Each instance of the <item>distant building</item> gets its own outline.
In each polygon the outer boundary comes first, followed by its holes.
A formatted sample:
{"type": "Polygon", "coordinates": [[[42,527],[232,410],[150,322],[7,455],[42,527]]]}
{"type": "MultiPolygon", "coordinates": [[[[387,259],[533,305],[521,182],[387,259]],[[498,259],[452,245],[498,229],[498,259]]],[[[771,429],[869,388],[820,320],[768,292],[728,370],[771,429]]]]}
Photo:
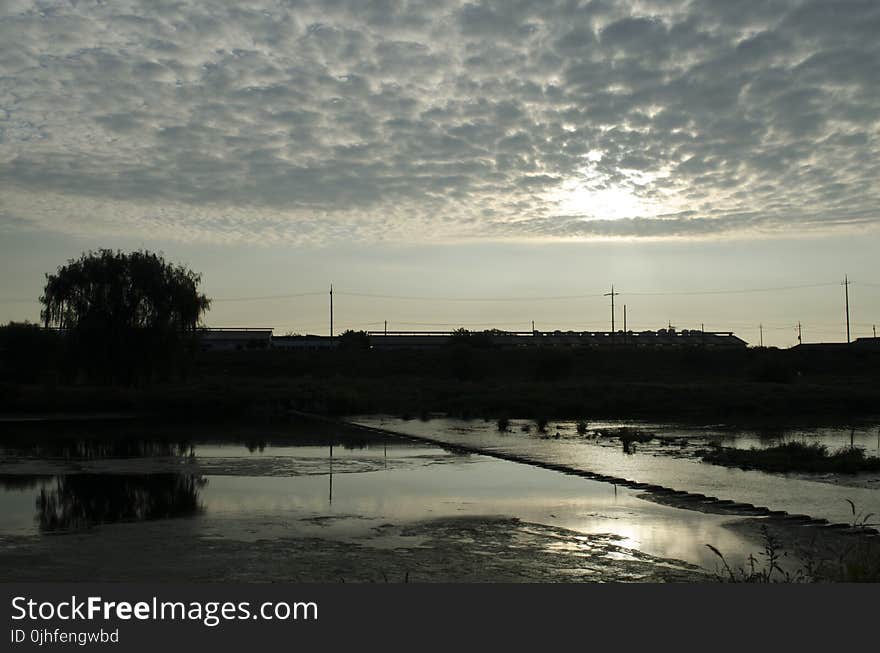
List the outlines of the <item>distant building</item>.
{"type": "Polygon", "coordinates": [[[277,336],[272,339],[272,349],[295,350],[322,350],[335,349],[338,345],[338,340],[327,336],[311,335],[292,335],[288,336],[277,336]]]}
{"type": "MultiPolygon", "coordinates": [[[[661,329],[657,331],[623,331],[613,332],[591,331],[537,331],[515,332],[494,330],[466,332],[438,331],[380,331],[367,333],[370,348],[376,350],[405,349],[431,349],[450,345],[457,341],[495,347],[521,348],[530,347],[599,347],[622,346],[637,348],[648,347],[653,348],[696,347],[719,348],[745,348],[747,343],[730,332],[705,332],[698,330],[661,329]]],[[[245,328],[239,329],[205,329],[199,332],[203,351],[229,351],[261,349],[308,351],[334,350],[340,346],[340,339],[317,335],[273,336],[272,329],[245,328]]]]}
{"type": "Polygon", "coordinates": [[[232,351],[250,349],[266,349],[271,346],[273,333],[272,329],[263,329],[243,328],[239,329],[223,328],[201,329],[199,333],[200,344],[203,351],[232,351]]]}
{"type": "Polygon", "coordinates": [[[492,346],[505,347],[595,347],[620,346],[641,347],[684,347],[745,348],[747,343],[730,332],[705,332],[698,330],[677,331],[673,329],[664,329],[657,331],[631,331],[605,332],[563,331],[531,332],[477,331],[466,334],[450,332],[410,332],[400,331],[388,332],[380,331],[367,333],[372,349],[431,348],[447,345],[459,337],[464,344],[469,336],[492,346]]]}

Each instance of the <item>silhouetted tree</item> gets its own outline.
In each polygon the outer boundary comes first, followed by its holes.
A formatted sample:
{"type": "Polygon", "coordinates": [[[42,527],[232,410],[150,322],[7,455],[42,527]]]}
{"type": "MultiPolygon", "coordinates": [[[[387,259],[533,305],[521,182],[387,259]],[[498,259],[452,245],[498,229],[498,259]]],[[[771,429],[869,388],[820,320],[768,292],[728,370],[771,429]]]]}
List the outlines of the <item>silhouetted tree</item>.
{"type": "Polygon", "coordinates": [[[92,376],[101,375],[110,380],[125,380],[152,375],[156,371],[166,374],[181,361],[181,352],[192,342],[201,319],[210,306],[210,300],[197,290],[202,276],[182,266],[167,263],[162,256],[146,251],[127,253],[104,249],[89,252],[59,268],[55,274],[47,274],[44,292],[40,299],[43,306],[41,315],[45,325],[59,328],[69,340],[78,356],[78,367],[92,376]]]}
{"type": "Polygon", "coordinates": [[[346,330],[339,337],[339,341],[340,347],[347,349],[370,349],[370,342],[368,334],[364,331],[346,330]]]}
{"type": "Polygon", "coordinates": [[[62,352],[61,342],[57,333],[41,329],[39,324],[27,322],[10,322],[0,328],[0,378],[18,382],[34,382],[51,374],[62,352]]]}
{"type": "Polygon", "coordinates": [[[464,328],[457,328],[451,334],[448,343],[453,346],[458,346],[462,345],[470,347],[481,348],[487,348],[492,346],[492,337],[502,332],[496,330],[476,331],[470,331],[464,328]]]}

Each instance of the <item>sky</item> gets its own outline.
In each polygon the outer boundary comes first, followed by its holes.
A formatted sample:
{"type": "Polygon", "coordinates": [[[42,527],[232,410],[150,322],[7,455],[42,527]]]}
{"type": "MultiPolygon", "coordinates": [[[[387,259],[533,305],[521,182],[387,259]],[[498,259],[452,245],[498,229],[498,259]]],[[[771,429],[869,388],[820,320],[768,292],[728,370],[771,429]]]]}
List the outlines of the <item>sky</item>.
{"type": "Polygon", "coordinates": [[[778,346],[795,344],[800,321],[805,341],[845,340],[843,275],[849,276],[853,336],[868,336],[880,318],[880,283],[876,253],[880,239],[880,4],[876,0],[784,1],[425,0],[101,1],[0,1],[0,321],[37,318],[44,275],[83,251],[102,247],[155,250],[202,273],[205,292],[215,300],[205,322],[213,326],[272,326],[277,332],[327,333],[327,290],[333,282],[337,329],[396,329],[497,328],[610,329],[609,289],[615,284],[618,328],[626,305],[630,329],[667,327],[733,331],[752,343],[778,346]]]}

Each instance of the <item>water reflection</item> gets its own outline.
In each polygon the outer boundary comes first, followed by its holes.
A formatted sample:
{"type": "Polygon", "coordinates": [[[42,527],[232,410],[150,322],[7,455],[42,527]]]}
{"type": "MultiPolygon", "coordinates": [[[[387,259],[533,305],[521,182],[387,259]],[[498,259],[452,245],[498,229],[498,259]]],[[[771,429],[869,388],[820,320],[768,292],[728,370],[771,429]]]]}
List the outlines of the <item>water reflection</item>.
{"type": "MultiPolygon", "coordinates": [[[[613,447],[601,445],[596,439],[579,435],[574,423],[561,422],[555,425],[563,436],[559,439],[542,440],[519,428],[519,422],[513,422],[509,432],[500,433],[494,423],[468,423],[456,419],[438,418],[428,423],[406,422],[393,418],[362,417],[357,422],[442,442],[450,446],[464,445],[486,451],[518,456],[540,462],[622,478],[627,478],[721,498],[827,519],[833,522],[852,523],[850,500],[866,513],[880,514],[880,495],[872,478],[863,485],[834,484],[796,475],[774,475],[757,471],[723,467],[703,463],[696,459],[664,455],[649,449],[654,443],[644,443],[636,451],[626,455],[615,442],[613,447]]],[[[827,443],[831,450],[852,446],[879,446],[877,426],[855,428],[787,429],[782,437],[827,443]]],[[[591,430],[635,428],[665,436],[675,436],[679,445],[712,432],[722,432],[719,428],[690,429],[671,425],[638,424],[630,422],[590,423],[591,430]]],[[[744,431],[735,436],[730,432],[726,434],[736,446],[759,445],[756,431],[744,431]]],[[[654,449],[663,449],[659,443],[654,449]]]]}
{"type": "Polygon", "coordinates": [[[36,520],[41,531],[76,530],[99,524],[187,517],[199,514],[203,509],[199,494],[207,482],[201,475],[168,474],[131,475],[75,474],[57,477],[54,483],[42,487],[36,502],[36,520]]]}
{"type": "MultiPolygon", "coordinates": [[[[245,541],[289,537],[337,539],[383,548],[414,545],[399,533],[405,525],[426,520],[463,517],[514,517],[527,522],[564,528],[586,535],[610,534],[619,538],[619,545],[664,557],[672,557],[709,565],[713,563],[703,543],[710,542],[735,556],[754,547],[723,526],[726,518],[666,507],[639,500],[633,491],[526,465],[393,441],[354,451],[333,446],[266,447],[244,474],[172,473],[118,473],[133,466],[112,461],[103,473],[68,473],[0,479],[0,535],[69,532],[95,525],[186,517],[186,532],[200,532],[205,539],[220,538],[245,541]],[[279,456],[293,456],[284,469],[309,468],[309,473],[273,475],[279,456]]],[[[225,450],[243,450],[240,445],[212,445],[219,457],[225,450]]]]}
{"type": "Polygon", "coordinates": [[[242,447],[250,454],[264,454],[270,449],[277,453],[285,449],[294,449],[335,447],[339,450],[355,452],[384,445],[384,441],[374,437],[360,437],[356,438],[341,436],[329,440],[318,437],[268,437],[252,436],[240,438],[216,437],[184,438],[171,440],[161,437],[87,437],[55,438],[48,440],[16,440],[0,443],[0,456],[4,457],[72,461],[90,461],[112,459],[147,458],[193,458],[204,452],[209,455],[220,452],[225,456],[235,455],[234,446],[242,447]]]}
{"type": "Polygon", "coordinates": [[[22,491],[36,488],[45,482],[53,479],[53,476],[45,475],[13,475],[0,475],[0,488],[7,490],[13,490],[22,491]]]}
{"type": "Polygon", "coordinates": [[[15,442],[1,446],[0,451],[7,456],[24,456],[32,458],[71,460],[83,461],[116,458],[181,457],[194,455],[193,443],[186,441],[169,441],[161,439],[144,439],[124,438],[120,439],[66,438],[47,441],[15,442]]]}
{"type": "MultiPolygon", "coordinates": [[[[168,527],[198,532],[202,537],[245,540],[284,537],[338,538],[382,547],[413,546],[386,528],[435,518],[501,516],[568,529],[587,535],[610,534],[619,538],[620,545],[663,557],[675,557],[711,567],[715,563],[704,543],[716,545],[735,561],[756,546],[723,525],[732,518],[675,509],[643,501],[631,490],[510,462],[456,453],[455,442],[473,444],[485,437],[478,424],[448,424],[459,437],[450,440],[451,451],[417,442],[361,432],[314,432],[311,428],[283,433],[241,428],[237,432],[169,430],[158,434],[77,431],[56,433],[49,437],[19,437],[0,446],[0,458],[8,475],[0,478],[0,535],[73,531],[99,524],[189,518],[184,525],[168,527]]],[[[526,442],[572,461],[572,439],[579,438],[575,424],[553,424],[561,438],[546,442],[530,435],[490,435],[488,445],[509,447],[515,441],[526,442]]],[[[621,445],[616,445],[614,468],[641,467],[644,428],[640,425],[620,441],[631,453],[621,465],[621,445]]],[[[437,422],[419,424],[436,438],[437,422]]],[[[604,458],[591,453],[590,464],[600,464],[604,458]]]]}

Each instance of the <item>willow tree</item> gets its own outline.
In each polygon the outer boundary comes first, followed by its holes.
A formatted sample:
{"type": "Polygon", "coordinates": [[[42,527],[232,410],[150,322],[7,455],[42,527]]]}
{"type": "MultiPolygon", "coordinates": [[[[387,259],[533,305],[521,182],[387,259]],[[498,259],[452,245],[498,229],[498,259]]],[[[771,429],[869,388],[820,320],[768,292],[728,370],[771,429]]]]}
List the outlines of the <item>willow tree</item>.
{"type": "Polygon", "coordinates": [[[43,306],[41,315],[46,327],[55,327],[61,330],[70,342],[80,368],[91,375],[100,374],[111,380],[130,380],[158,373],[164,375],[181,362],[181,354],[192,341],[203,316],[210,306],[210,300],[198,290],[202,276],[182,266],[166,262],[162,256],[146,251],[125,252],[102,249],[70,260],[53,274],[47,274],[44,292],[40,299],[43,306]]]}

